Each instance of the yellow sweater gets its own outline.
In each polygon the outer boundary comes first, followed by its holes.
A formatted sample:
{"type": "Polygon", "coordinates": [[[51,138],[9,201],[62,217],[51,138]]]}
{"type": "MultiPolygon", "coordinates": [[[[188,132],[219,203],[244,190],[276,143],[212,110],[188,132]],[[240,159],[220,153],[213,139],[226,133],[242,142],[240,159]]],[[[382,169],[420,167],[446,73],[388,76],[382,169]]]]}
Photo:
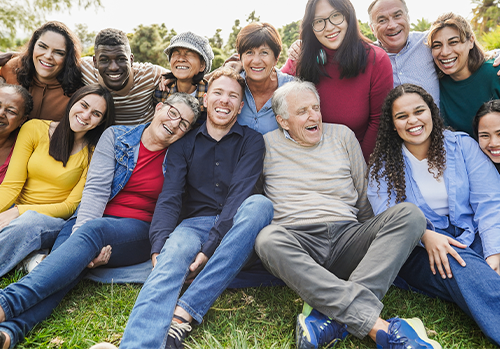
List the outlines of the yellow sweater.
{"type": "Polygon", "coordinates": [[[49,128],[51,121],[33,119],[25,123],[20,130],[10,163],[4,180],[0,186],[0,212],[7,210],[15,203],[21,215],[29,209],[49,216],[67,219],[72,215],[80,202],[86,178],[88,166],[88,156],[87,147],[70,157],[65,167],[49,155],[49,128]]]}

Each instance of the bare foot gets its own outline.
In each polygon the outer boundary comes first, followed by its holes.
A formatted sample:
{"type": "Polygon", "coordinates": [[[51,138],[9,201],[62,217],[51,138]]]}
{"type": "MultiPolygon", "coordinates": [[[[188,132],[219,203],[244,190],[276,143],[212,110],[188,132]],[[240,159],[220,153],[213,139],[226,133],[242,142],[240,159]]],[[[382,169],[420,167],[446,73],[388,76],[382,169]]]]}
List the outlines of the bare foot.
{"type": "Polygon", "coordinates": [[[4,342],[3,345],[1,349],[8,349],[10,346],[11,341],[10,337],[7,333],[3,332],[0,332],[0,342],[1,342],[3,338],[4,342]],[[1,337],[3,336],[4,338],[1,337]]]}
{"type": "Polygon", "coordinates": [[[94,260],[89,263],[88,268],[95,268],[99,266],[104,265],[108,263],[111,255],[112,249],[110,245],[103,247],[100,253],[94,260]]]}

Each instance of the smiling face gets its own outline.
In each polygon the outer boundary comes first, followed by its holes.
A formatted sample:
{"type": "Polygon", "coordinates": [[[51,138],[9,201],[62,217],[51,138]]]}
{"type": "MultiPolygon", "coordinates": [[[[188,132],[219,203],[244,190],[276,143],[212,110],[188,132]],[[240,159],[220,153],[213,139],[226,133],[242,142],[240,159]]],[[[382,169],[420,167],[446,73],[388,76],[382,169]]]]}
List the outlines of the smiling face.
{"type": "Polygon", "coordinates": [[[36,42],[33,51],[33,61],[36,73],[36,77],[43,83],[48,83],[53,82],[64,67],[67,52],[66,47],[66,41],[63,35],[52,31],[45,31],[36,42]]]}
{"type": "Polygon", "coordinates": [[[325,28],[318,32],[314,31],[315,36],[321,44],[327,48],[335,50],[339,48],[343,41],[347,31],[348,25],[346,18],[341,23],[337,25],[333,25],[328,18],[338,17],[342,18],[342,14],[335,9],[327,0],[319,0],[316,5],[314,18],[312,22],[322,19],[326,19],[325,28]]]}
{"type": "Polygon", "coordinates": [[[178,111],[181,117],[176,120],[172,120],[169,116],[169,104],[158,103],[156,106],[155,114],[150,126],[154,136],[158,141],[168,146],[182,137],[185,133],[178,127],[183,118],[191,124],[194,122],[194,112],[184,103],[178,102],[171,105],[178,111]]]}
{"type": "Polygon", "coordinates": [[[306,147],[313,146],[320,142],[322,135],[322,120],[319,101],[314,93],[310,91],[307,91],[299,94],[295,93],[289,94],[286,98],[288,109],[288,120],[279,115],[277,117],[277,121],[283,129],[287,130],[292,139],[296,141],[299,144],[306,147]]]}
{"type": "Polygon", "coordinates": [[[275,57],[273,52],[267,44],[264,44],[259,47],[250,49],[245,52],[240,56],[242,64],[246,74],[246,79],[253,81],[263,81],[270,78],[272,71],[277,63],[279,57],[275,57]]]}
{"type": "Polygon", "coordinates": [[[83,97],[72,106],[69,113],[69,117],[70,127],[73,132],[75,132],[75,136],[79,135],[82,136],[87,132],[97,127],[103,120],[107,108],[105,99],[103,97],[96,94],[90,94],[83,97]]]}
{"type": "Polygon", "coordinates": [[[407,93],[396,99],[392,106],[392,112],[394,127],[408,149],[411,152],[418,158],[417,154],[427,154],[431,141],[430,137],[433,127],[431,110],[421,96],[415,93],[407,93]]]}
{"type": "Polygon", "coordinates": [[[383,47],[390,53],[398,53],[405,47],[410,31],[410,25],[407,13],[403,4],[400,0],[379,0],[373,7],[371,13],[371,22],[370,26],[375,36],[383,47]]]}
{"type": "Polygon", "coordinates": [[[187,80],[191,80],[197,74],[205,70],[205,62],[198,53],[194,51],[187,48],[177,47],[172,50],[170,58],[170,63],[172,72],[177,79],[183,81],[187,80]]]}
{"type": "Polygon", "coordinates": [[[5,139],[26,120],[25,112],[24,107],[24,103],[21,95],[13,89],[8,87],[3,87],[5,88],[0,88],[0,139],[5,139]]]}
{"type": "Polygon", "coordinates": [[[207,123],[210,123],[211,127],[219,129],[229,129],[233,126],[237,119],[237,115],[240,113],[243,106],[242,97],[243,99],[243,93],[242,88],[237,81],[227,76],[221,76],[210,83],[209,88],[204,97],[204,105],[207,109],[207,123]]]}
{"type": "Polygon", "coordinates": [[[99,45],[95,52],[94,58],[94,64],[105,84],[109,89],[117,91],[125,87],[129,80],[132,70],[133,56],[130,51],[130,47],[123,45],[118,45],[114,46],[108,45],[99,45]]]}
{"type": "Polygon", "coordinates": [[[453,80],[458,81],[463,80],[470,77],[471,73],[468,67],[468,59],[470,50],[474,47],[474,40],[472,37],[464,42],[461,42],[459,32],[456,28],[447,26],[441,29],[435,33],[432,39],[431,48],[434,62],[443,73],[450,76],[453,80]]]}
{"type": "Polygon", "coordinates": [[[495,163],[500,164],[500,113],[496,112],[492,112],[483,116],[479,121],[478,126],[478,141],[480,147],[487,156],[495,163]]]}

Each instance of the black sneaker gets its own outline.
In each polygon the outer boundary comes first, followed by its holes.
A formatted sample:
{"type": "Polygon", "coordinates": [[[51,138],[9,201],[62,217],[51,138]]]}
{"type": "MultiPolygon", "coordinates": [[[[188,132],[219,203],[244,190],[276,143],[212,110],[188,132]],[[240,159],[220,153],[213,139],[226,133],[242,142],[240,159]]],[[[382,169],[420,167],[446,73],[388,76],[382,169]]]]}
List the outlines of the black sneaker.
{"type": "Polygon", "coordinates": [[[192,328],[189,322],[184,322],[180,323],[174,320],[172,320],[168,333],[166,345],[165,349],[183,349],[184,347],[183,342],[188,334],[192,329],[192,328]]]}

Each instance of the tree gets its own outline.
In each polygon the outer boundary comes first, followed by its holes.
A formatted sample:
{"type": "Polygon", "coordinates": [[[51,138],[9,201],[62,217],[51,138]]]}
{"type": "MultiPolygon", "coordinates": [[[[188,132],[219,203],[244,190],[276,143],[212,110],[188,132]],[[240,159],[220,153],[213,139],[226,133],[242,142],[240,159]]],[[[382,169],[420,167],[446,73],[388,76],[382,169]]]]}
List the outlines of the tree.
{"type": "Polygon", "coordinates": [[[75,5],[86,9],[92,6],[101,7],[101,0],[35,0],[31,2],[28,0],[0,0],[0,46],[3,46],[14,39],[18,30],[31,31],[38,27],[44,19],[44,15],[54,11],[69,10],[75,5]]]}
{"type": "Polygon", "coordinates": [[[223,29],[216,29],[216,32],[213,37],[208,39],[210,44],[212,47],[213,48],[217,48],[221,49],[223,45],[223,40],[220,34],[222,30],[223,29]]]}
{"type": "Polygon", "coordinates": [[[168,60],[163,51],[169,44],[171,38],[176,34],[173,28],[167,36],[162,37],[160,33],[164,34],[168,32],[164,24],[162,25],[154,24],[150,26],[140,25],[136,28],[135,28],[131,38],[129,38],[131,50],[134,55],[134,60],[140,62],[149,62],[163,66],[168,66],[168,60]]]}
{"type": "Polygon", "coordinates": [[[240,20],[236,19],[231,32],[229,36],[228,40],[225,46],[225,52],[227,53],[228,57],[236,51],[236,39],[238,34],[241,29],[240,24],[240,20]]]}
{"type": "Polygon", "coordinates": [[[75,33],[76,35],[79,39],[81,43],[82,47],[82,56],[86,56],[90,55],[90,49],[93,45],[96,34],[95,32],[89,32],[88,30],[88,26],[85,24],[76,24],[75,27],[75,33]]]}
{"type": "Polygon", "coordinates": [[[495,30],[485,33],[481,36],[478,39],[487,51],[488,50],[492,50],[496,49],[500,47],[500,25],[497,25],[495,30]]]}
{"type": "Polygon", "coordinates": [[[360,20],[358,20],[359,28],[359,29],[362,34],[373,42],[377,40],[370,27],[368,23],[369,22],[363,22],[360,20]]]}
{"type": "Polygon", "coordinates": [[[280,35],[282,40],[282,43],[288,47],[290,47],[292,43],[299,39],[300,35],[300,21],[296,21],[285,25],[282,27],[278,29],[280,35]]]}
{"type": "Polygon", "coordinates": [[[472,0],[472,3],[476,5],[472,10],[473,16],[471,24],[476,32],[482,32],[487,33],[494,29],[500,21],[500,0],[472,0]]]}
{"type": "Polygon", "coordinates": [[[427,19],[423,18],[419,19],[418,19],[416,24],[414,23],[411,24],[411,31],[415,31],[422,32],[429,30],[431,26],[431,24],[427,19]]]}
{"type": "Polygon", "coordinates": [[[260,16],[256,16],[255,11],[256,10],[252,11],[249,15],[246,20],[247,23],[258,22],[260,21],[260,16]]]}

